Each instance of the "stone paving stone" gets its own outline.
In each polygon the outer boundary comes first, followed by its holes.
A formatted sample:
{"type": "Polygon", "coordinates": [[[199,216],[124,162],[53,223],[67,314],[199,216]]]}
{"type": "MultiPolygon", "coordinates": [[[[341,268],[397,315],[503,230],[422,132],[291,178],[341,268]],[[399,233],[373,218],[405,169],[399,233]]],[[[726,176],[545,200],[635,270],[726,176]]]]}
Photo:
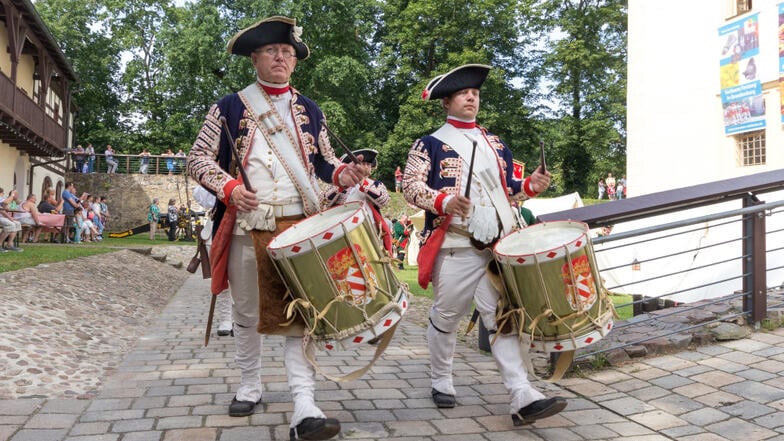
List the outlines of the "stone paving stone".
{"type": "Polygon", "coordinates": [[[582,441],[583,439],[580,434],[578,434],[568,429],[562,428],[552,428],[548,429],[537,429],[535,433],[544,439],[548,440],[571,441],[582,441]]]}
{"type": "Polygon", "coordinates": [[[448,419],[432,420],[431,422],[438,430],[441,434],[474,434],[483,432],[484,430],[475,420],[468,418],[446,418],[448,419]]]}
{"type": "Polygon", "coordinates": [[[179,429],[193,427],[201,427],[203,418],[200,416],[174,416],[170,417],[166,417],[158,418],[155,427],[158,430],[179,429]]]}
{"type": "Polygon", "coordinates": [[[651,384],[661,387],[665,389],[671,389],[682,386],[694,383],[696,381],[689,378],[685,378],[678,375],[668,375],[666,376],[660,377],[650,380],[651,384]]]}
{"type": "Polygon", "coordinates": [[[641,380],[649,381],[653,379],[665,376],[670,375],[670,372],[654,367],[649,368],[638,371],[629,372],[630,375],[641,380]]]}
{"type": "Polygon", "coordinates": [[[123,399],[97,399],[90,402],[87,408],[87,412],[92,412],[112,410],[118,410],[129,409],[133,401],[133,400],[129,398],[123,399]]]}
{"type": "MultiPolygon", "coordinates": [[[[742,401],[729,406],[725,406],[720,408],[722,412],[747,420],[753,419],[776,411],[775,409],[752,401],[742,401]]],[[[784,420],[783,416],[781,420],[784,420]]]]}
{"type": "Polygon", "coordinates": [[[70,436],[64,439],[64,441],[115,441],[119,440],[119,435],[115,434],[103,434],[99,435],[93,435],[70,437],[70,436]]]}
{"type": "Polygon", "coordinates": [[[784,433],[784,418],[780,412],[775,412],[753,419],[753,423],[772,430],[779,432],[784,433]]]}
{"type": "Polygon", "coordinates": [[[736,440],[731,440],[712,433],[703,433],[679,438],[679,441],[738,441],[736,440]]]}
{"type": "Polygon", "coordinates": [[[697,363],[699,363],[726,372],[733,373],[747,369],[745,365],[738,363],[715,357],[713,358],[702,360],[697,363]]]}
{"type": "Polygon", "coordinates": [[[684,426],[688,424],[687,422],[675,416],[663,411],[658,410],[656,411],[648,412],[641,414],[631,415],[629,418],[655,431],[658,431],[668,429],[675,427],[684,426]]]}
{"type": "Polygon", "coordinates": [[[127,433],[122,436],[122,441],[160,441],[160,440],[164,432],[154,431],[146,431],[144,432],[133,432],[127,433]]]}
{"type": "Polygon", "coordinates": [[[596,409],[594,410],[569,411],[565,410],[559,414],[578,425],[579,425],[614,423],[626,420],[623,417],[615,413],[605,409],[596,409]]]}
{"type": "Polygon", "coordinates": [[[773,360],[765,360],[758,363],[751,364],[752,368],[758,369],[774,374],[781,374],[784,370],[784,362],[773,360]]]}
{"type": "Polygon", "coordinates": [[[21,426],[17,425],[14,425],[0,424],[0,440],[6,440],[10,439],[11,435],[18,430],[21,426]]]}
{"type": "Polygon", "coordinates": [[[413,437],[427,437],[432,436],[438,433],[437,429],[433,425],[426,421],[391,421],[386,423],[388,430],[389,436],[400,437],[408,436],[413,437]]]}
{"type": "Polygon", "coordinates": [[[109,432],[110,422],[95,422],[93,423],[78,423],[73,426],[70,430],[69,435],[74,436],[84,435],[99,434],[105,433],[109,432]]]}
{"type": "Polygon", "coordinates": [[[712,371],[692,376],[691,379],[698,382],[710,385],[717,388],[721,388],[727,385],[744,381],[744,379],[737,375],[719,371],[712,371]]]}
{"type": "Polygon", "coordinates": [[[626,439],[633,437],[635,440],[639,436],[648,435],[653,433],[651,430],[639,424],[629,421],[625,421],[623,422],[603,424],[609,429],[617,433],[622,437],[626,439]]]}
{"type": "Polygon", "coordinates": [[[143,417],[144,410],[138,409],[132,410],[120,410],[98,411],[93,412],[89,411],[81,415],[80,422],[110,421],[113,421],[127,419],[137,419],[143,417]]]}
{"type": "Polygon", "coordinates": [[[60,399],[48,399],[37,413],[40,413],[80,414],[92,403],[86,400],[60,399]]]}
{"type": "Polygon", "coordinates": [[[595,424],[593,425],[576,426],[570,429],[584,440],[596,440],[601,439],[614,438],[618,436],[618,434],[603,425],[595,424]]]}
{"type": "Polygon", "coordinates": [[[734,351],[750,353],[768,348],[770,344],[752,339],[745,338],[738,340],[734,340],[718,343],[722,346],[730,349],[734,351]]]}
{"type": "Polygon", "coordinates": [[[680,418],[688,422],[697,426],[703,427],[706,425],[722,421],[731,418],[731,415],[720,410],[709,408],[703,408],[680,415],[680,418]]]}
{"type": "Polygon", "coordinates": [[[624,416],[656,410],[655,407],[642,401],[632,397],[624,396],[623,398],[607,401],[603,401],[601,405],[612,411],[624,416]]]}
{"type": "Polygon", "coordinates": [[[739,396],[722,391],[716,392],[701,396],[695,397],[694,396],[694,400],[706,405],[710,407],[719,407],[732,404],[744,400],[739,396]]]}
{"type": "Polygon", "coordinates": [[[42,406],[44,401],[40,399],[20,399],[16,400],[0,400],[0,416],[9,415],[29,415],[35,412],[38,408],[42,406]]]}
{"type": "Polygon", "coordinates": [[[708,430],[731,440],[762,440],[776,435],[776,433],[763,427],[749,423],[738,418],[732,418],[732,419],[704,427],[708,430]]]}
{"type": "Polygon", "coordinates": [[[742,371],[737,372],[736,375],[748,380],[759,382],[763,382],[767,380],[774,379],[778,378],[777,375],[758,369],[749,368],[742,371]]]}
{"type": "Polygon", "coordinates": [[[152,429],[156,421],[152,418],[147,418],[143,419],[128,420],[118,421],[112,424],[111,431],[114,432],[133,432],[148,431],[152,429]]]}
{"type": "Polygon", "coordinates": [[[76,421],[79,415],[73,414],[39,414],[33,415],[25,424],[25,429],[51,429],[70,428],[76,421]]]}
{"type": "Polygon", "coordinates": [[[696,347],[696,351],[700,353],[712,356],[716,356],[722,354],[727,353],[732,351],[732,349],[718,345],[709,345],[707,346],[696,347]]]}
{"type": "Polygon", "coordinates": [[[658,398],[664,396],[669,395],[671,392],[658,386],[651,386],[644,388],[640,389],[629,392],[629,395],[646,402],[650,400],[658,398]]]}
{"type": "Polygon", "coordinates": [[[673,415],[677,415],[703,408],[703,404],[686,397],[674,394],[673,394],[650,401],[649,403],[657,408],[673,415]]]}
{"type": "Polygon", "coordinates": [[[187,429],[166,431],[163,438],[163,441],[215,441],[217,434],[217,430],[213,428],[197,428],[195,429],[187,429]]]}
{"type": "Polygon", "coordinates": [[[696,366],[694,362],[672,355],[667,355],[649,359],[645,363],[649,365],[666,371],[671,372],[696,366]]]}
{"type": "Polygon", "coordinates": [[[66,435],[68,430],[62,429],[53,430],[39,429],[22,429],[15,433],[10,439],[10,441],[61,441],[66,435]]]}
{"type": "Polygon", "coordinates": [[[736,383],[723,387],[722,390],[735,394],[756,402],[766,403],[784,398],[784,389],[775,388],[768,385],[750,381],[745,381],[741,383],[736,383]]]}
{"type": "Polygon", "coordinates": [[[700,427],[692,425],[686,425],[663,430],[660,432],[664,435],[671,437],[675,439],[680,439],[686,436],[698,434],[706,434],[705,430],[700,427]]]}
{"type": "Polygon", "coordinates": [[[713,387],[700,383],[694,383],[688,385],[677,387],[671,390],[672,392],[691,398],[697,397],[703,395],[705,395],[719,391],[713,387]]]}

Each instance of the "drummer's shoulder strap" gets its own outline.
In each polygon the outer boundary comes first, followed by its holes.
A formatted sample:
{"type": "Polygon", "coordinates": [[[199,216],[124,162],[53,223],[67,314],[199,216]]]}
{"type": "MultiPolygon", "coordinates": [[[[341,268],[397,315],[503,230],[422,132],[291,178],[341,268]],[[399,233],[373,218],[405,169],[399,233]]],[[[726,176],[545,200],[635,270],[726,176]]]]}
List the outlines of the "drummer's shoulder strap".
{"type": "Polygon", "coordinates": [[[257,84],[253,83],[237,93],[247,109],[251,112],[259,130],[262,134],[267,144],[281,162],[301,197],[307,214],[316,214],[319,210],[319,198],[310,175],[305,165],[301,152],[290,129],[285,123],[275,107],[269,104],[257,84]]]}

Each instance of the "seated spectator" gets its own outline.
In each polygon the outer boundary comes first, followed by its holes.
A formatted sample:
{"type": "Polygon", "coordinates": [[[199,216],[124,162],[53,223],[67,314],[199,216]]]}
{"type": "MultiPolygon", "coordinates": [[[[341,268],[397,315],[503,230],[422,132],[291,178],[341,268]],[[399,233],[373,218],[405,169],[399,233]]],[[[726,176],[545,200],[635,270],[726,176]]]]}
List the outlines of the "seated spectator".
{"type": "Polygon", "coordinates": [[[14,246],[14,239],[16,236],[17,232],[21,231],[21,224],[12,217],[11,213],[6,208],[4,193],[4,189],[0,188],[0,228],[3,228],[0,232],[0,253],[4,253],[8,251],[23,251],[22,249],[14,246]]]}
{"type": "Polygon", "coordinates": [[[19,221],[25,230],[26,227],[30,229],[29,233],[24,238],[26,242],[37,243],[41,232],[41,224],[39,218],[39,213],[37,207],[37,198],[35,194],[30,194],[20,207],[20,211],[14,212],[14,218],[19,221]]]}

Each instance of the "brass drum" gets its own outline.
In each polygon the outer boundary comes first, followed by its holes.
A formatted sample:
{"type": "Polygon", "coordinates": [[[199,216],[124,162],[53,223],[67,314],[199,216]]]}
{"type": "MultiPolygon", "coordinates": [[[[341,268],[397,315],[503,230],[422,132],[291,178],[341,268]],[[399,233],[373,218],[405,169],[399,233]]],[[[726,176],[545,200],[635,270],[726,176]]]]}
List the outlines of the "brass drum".
{"type": "Polygon", "coordinates": [[[499,266],[504,289],[498,319],[499,327],[510,322],[519,333],[530,335],[533,350],[548,352],[558,352],[572,350],[587,346],[603,338],[612,329],[614,312],[612,304],[603,286],[588,233],[589,229],[585,223],[570,221],[556,221],[533,225],[514,232],[501,239],[494,248],[494,256],[499,266]]]}
{"type": "Polygon", "coordinates": [[[364,203],[355,202],[335,207],[301,221],[274,238],[267,249],[284,282],[295,298],[288,308],[301,314],[310,330],[308,334],[328,351],[339,346],[345,349],[364,343],[381,335],[400,321],[408,307],[409,290],[406,284],[400,283],[393,272],[390,260],[385,254],[364,203]]]}

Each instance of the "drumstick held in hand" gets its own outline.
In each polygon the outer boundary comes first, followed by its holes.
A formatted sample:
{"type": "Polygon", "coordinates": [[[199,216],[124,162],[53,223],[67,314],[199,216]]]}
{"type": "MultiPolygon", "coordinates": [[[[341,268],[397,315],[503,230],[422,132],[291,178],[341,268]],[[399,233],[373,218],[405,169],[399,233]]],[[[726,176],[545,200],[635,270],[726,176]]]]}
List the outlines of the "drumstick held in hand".
{"type": "Polygon", "coordinates": [[[544,140],[540,140],[540,162],[541,170],[542,174],[546,174],[547,171],[545,157],[545,152],[544,150],[545,144],[544,140]]]}
{"type": "Polygon", "coordinates": [[[359,164],[360,162],[350,149],[349,149],[337,135],[333,133],[327,124],[325,119],[322,119],[321,123],[325,128],[330,136],[336,139],[345,152],[347,156],[351,159],[354,164],[359,164]]]}
{"type": "Polygon", "coordinates": [[[236,147],[235,142],[231,134],[225,117],[223,115],[219,118],[222,124],[223,130],[229,142],[232,154],[235,160],[240,174],[242,178],[245,189],[251,192],[255,192],[250,185],[248,177],[243,166],[236,147]]]}

